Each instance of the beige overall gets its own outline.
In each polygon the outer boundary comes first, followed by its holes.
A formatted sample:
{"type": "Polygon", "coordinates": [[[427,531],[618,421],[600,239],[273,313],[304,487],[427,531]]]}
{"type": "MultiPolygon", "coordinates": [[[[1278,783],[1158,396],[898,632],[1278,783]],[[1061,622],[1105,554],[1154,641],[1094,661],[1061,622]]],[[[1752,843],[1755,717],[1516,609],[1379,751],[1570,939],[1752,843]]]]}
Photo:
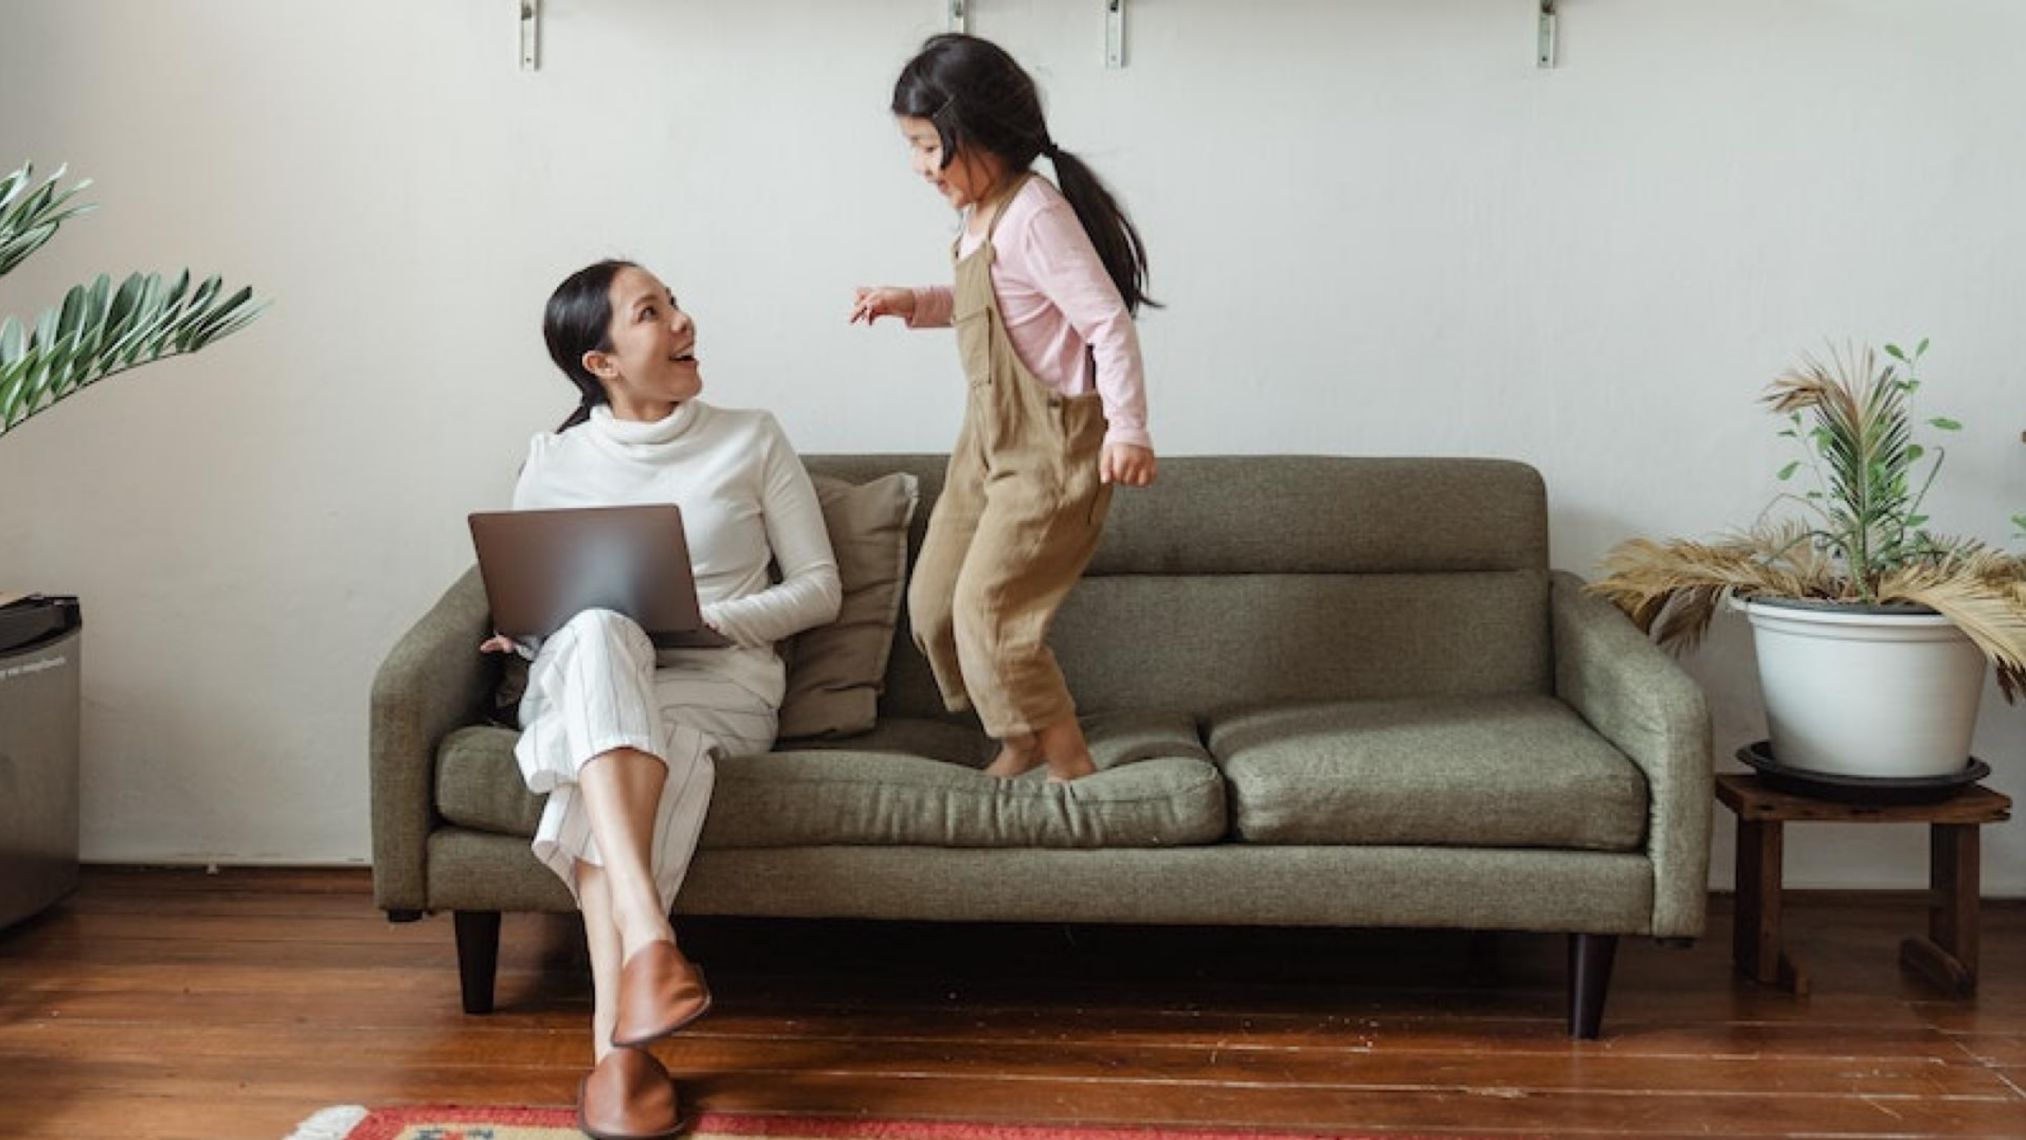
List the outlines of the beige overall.
{"type": "Polygon", "coordinates": [[[1112,489],[1099,481],[1099,459],[1106,426],[1099,395],[1063,396],[1034,377],[1011,347],[990,278],[996,215],[980,247],[956,260],[953,319],[968,390],[966,414],[949,463],[945,487],[936,502],[908,593],[914,641],[927,657],[946,704],[953,712],[974,706],[987,733],[999,739],[1033,732],[1074,713],[1075,706],[1046,639],[1050,621],[1096,550],[1112,489]]]}

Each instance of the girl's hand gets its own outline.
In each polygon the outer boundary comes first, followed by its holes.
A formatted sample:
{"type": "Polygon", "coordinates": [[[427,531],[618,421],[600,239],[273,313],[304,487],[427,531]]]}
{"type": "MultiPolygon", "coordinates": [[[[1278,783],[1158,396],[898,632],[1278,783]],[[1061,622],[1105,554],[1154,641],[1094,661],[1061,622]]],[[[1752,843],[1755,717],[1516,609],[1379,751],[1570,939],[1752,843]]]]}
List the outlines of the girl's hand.
{"type": "Polygon", "coordinates": [[[913,289],[894,287],[860,287],[855,292],[853,305],[848,324],[862,321],[870,326],[879,317],[892,315],[909,321],[915,312],[915,295],[913,289]]]}
{"type": "Polygon", "coordinates": [[[479,649],[480,653],[513,653],[517,651],[516,644],[509,638],[496,633],[480,644],[479,649]]]}
{"type": "Polygon", "coordinates": [[[1101,482],[1141,487],[1151,484],[1157,476],[1157,460],[1152,450],[1132,444],[1106,444],[1101,451],[1099,473],[1101,482]]]}

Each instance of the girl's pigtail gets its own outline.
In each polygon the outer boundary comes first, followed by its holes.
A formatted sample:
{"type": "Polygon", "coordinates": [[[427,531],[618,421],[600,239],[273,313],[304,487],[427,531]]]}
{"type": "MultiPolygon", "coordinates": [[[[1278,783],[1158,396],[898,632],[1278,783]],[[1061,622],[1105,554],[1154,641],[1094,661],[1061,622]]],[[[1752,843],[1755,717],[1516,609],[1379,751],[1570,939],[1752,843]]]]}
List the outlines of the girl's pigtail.
{"type": "Polygon", "coordinates": [[[1074,211],[1124,300],[1128,312],[1136,315],[1141,306],[1156,308],[1163,307],[1146,294],[1147,259],[1140,235],[1116,199],[1090,167],[1074,155],[1050,142],[1041,150],[1055,165],[1060,189],[1074,211]]]}
{"type": "Polygon", "coordinates": [[[938,132],[944,169],[973,147],[998,157],[1009,174],[1027,171],[1037,157],[1046,156],[1055,163],[1059,186],[1093,244],[1130,313],[1160,305],[1146,295],[1147,259],[1138,233],[1110,191],[1083,161],[1052,143],[1038,91],[1031,77],[1000,47],[978,37],[949,33],[930,37],[897,78],[890,109],[896,115],[930,120],[938,132]]]}

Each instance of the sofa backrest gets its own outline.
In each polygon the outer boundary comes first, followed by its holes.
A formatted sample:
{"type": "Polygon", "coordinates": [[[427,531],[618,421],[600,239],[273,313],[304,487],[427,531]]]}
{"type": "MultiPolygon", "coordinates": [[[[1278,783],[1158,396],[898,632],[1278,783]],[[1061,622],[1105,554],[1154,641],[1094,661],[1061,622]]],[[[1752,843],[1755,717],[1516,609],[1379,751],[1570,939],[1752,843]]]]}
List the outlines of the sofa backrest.
{"type": "MultiPolygon", "coordinates": [[[[1116,492],[1100,551],[1058,616],[1050,640],[1082,712],[1169,708],[1198,714],[1255,702],[1550,691],[1553,676],[1549,640],[1546,501],[1542,480],[1533,467],[1505,460],[1278,456],[1164,457],[1156,486],[1116,492]]],[[[945,470],[942,455],[808,456],[809,469],[856,482],[901,469],[919,477],[923,496],[911,536],[911,567],[945,470]]],[[[943,717],[942,705],[903,617],[888,669],[882,716],[943,717]]]]}

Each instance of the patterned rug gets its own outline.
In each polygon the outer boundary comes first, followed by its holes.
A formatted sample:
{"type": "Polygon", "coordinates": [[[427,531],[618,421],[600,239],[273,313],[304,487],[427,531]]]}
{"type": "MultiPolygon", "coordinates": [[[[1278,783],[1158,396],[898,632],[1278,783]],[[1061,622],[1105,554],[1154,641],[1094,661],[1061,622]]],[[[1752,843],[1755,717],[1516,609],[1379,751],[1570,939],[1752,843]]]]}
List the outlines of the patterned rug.
{"type": "MultiPolygon", "coordinates": [[[[690,1140],[1015,1140],[1286,1140],[1325,1134],[1251,1131],[1243,1132],[1005,1124],[704,1113],[685,1136],[690,1140]]],[[[570,1108],[428,1106],[370,1109],[357,1106],[338,1106],[321,1111],[304,1122],[287,1140],[582,1140],[570,1108]]],[[[1391,1135],[1384,1140],[1412,1140],[1416,1138],[1391,1135]]],[[[1341,1140],[1358,1140],[1345,1134],[1330,1134],[1341,1140]]]]}

